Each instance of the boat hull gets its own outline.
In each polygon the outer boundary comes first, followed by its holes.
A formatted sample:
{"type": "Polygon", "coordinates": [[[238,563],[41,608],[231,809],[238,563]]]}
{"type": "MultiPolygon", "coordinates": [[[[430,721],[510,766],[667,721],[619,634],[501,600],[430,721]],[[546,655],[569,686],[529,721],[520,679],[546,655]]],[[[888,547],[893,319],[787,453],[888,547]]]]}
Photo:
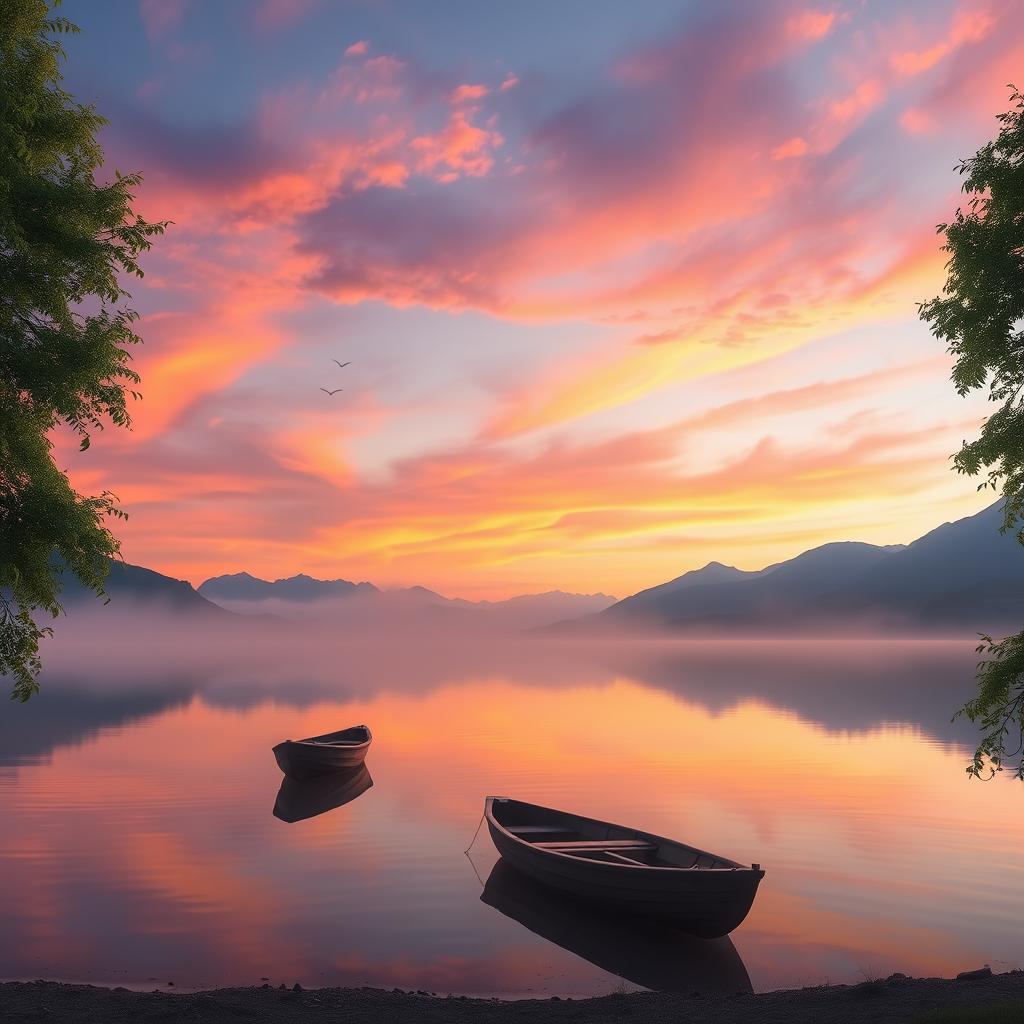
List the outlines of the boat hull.
{"type": "MultiPolygon", "coordinates": [[[[666,922],[690,934],[703,938],[716,938],[726,935],[740,925],[751,909],[763,872],[758,869],[738,867],[730,870],[711,870],[630,866],[586,860],[541,849],[511,834],[495,819],[488,800],[487,823],[495,847],[504,860],[536,882],[574,897],[618,912],[638,915],[666,922]]],[[[608,825],[612,828],[660,844],[679,845],[660,837],[608,825]]],[[[585,821],[591,820],[567,816],[568,820],[585,821]]]]}
{"type": "MultiPolygon", "coordinates": [[[[355,734],[351,741],[323,742],[323,736],[298,741],[287,740],[274,746],[273,752],[280,769],[288,776],[301,780],[331,773],[350,770],[363,764],[372,738],[365,726],[343,732],[355,734]]],[[[343,734],[328,734],[336,737],[343,734]]]]}

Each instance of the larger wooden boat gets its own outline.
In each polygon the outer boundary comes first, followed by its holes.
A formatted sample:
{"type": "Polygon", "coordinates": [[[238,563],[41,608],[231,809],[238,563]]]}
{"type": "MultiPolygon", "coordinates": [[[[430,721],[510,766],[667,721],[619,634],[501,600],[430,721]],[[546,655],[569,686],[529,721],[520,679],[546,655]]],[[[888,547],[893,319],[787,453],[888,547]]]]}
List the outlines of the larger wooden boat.
{"type": "Polygon", "coordinates": [[[368,748],[372,740],[370,729],[364,724],[335,732],[298,740],[286,740],[272,748],[280,769],[293,778],[304,779],[327,773],[351,769],[363,763],[368,748]]]}
{"type": "Polygon", "coordinates": [[[629,913],[665,920],[683,931],[705,938],[717,938],[734,930],[747,916],[764,873],[758,864],[747,866],[675,841],[634,829],[507,798],[486,797],[485,814],[492,841],[504,860],[534,880],[584,900],[629,913]]]}
{"type": "Polygon", "coordinates": [[[726,995],[752,992],[751,980],[731,938],[702,939],[685,933],[666,923],[589,904],[540,884],[499,858],[486,881],[480,900],[534,933],[626,981],[657,991],[726,995]]]}

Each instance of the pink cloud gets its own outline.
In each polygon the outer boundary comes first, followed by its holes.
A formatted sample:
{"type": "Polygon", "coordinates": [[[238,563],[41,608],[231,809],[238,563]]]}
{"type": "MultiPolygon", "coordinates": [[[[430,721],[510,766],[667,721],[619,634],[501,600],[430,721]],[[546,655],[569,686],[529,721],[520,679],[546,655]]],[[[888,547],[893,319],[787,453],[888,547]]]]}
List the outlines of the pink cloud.
{"type": "Polygon", "coordinates": [[[451,101],[454,104],[458,104],[481,99],[487,95],[489,91],[487,86],[480,84],[462,84],[457,87],[452,94],[451,101]]]}
{"type": "Polygon", "coordinates": [[[482,128],[470,122],[471,112],[455,110],[440,133],[433,135],[420,135],[411,140],[410,147],[415,155],[416,168],[420,173],[429,174],[439,181],[447,183],[455,180],[462,175],[479,177],[487,174],[494,165],[493,150],[502,145],[504,141],[501,134],[488,125],[482,128]]]}
{"type": "Polygon", "coordinates": [[[145,25],[148,35],[153,38],[164,35],[180,24],[188,4],[188,0],[140,0],[140,15],[145,25]]]}
{"type": "MultiPolygon", "coordinates": [[[[913,112],[905,117],[903,127],[909,132],[920,134],[929,126],[947,133],[976,122],[991,128],[993,115],[1006,107],[1008,95],[1005,83],[1017,81],[1024,56],[1024,9],[1018,4],[998,2],[966,3],[955,16],[945,37],[921,50],[914,46],[916,37],[913,33],[892,51],[895,57],[908,53],[919,56],[905,64],[909,69],[927,60],[919,55],[938,46],[943,53],[918,75],[901,75],[901,79],[921,77],[927,84],[925,93],[915,92],[911,105],[913,112]]],[[[970,138],[975,145],[983,136],[974,133],[970,138]]]]}
{"type": "Polygon", "coordinates": [[[514,73],[509,73],[501,83],[500,88],[503,92],[513,88],[519,84],[519,79],[514,73]]]}
{"type": "Polygon", "coordinates": [[[368,52],[369,46],[368,42],[365,40],[359,40],[345,49],[344,54],[346,56],[360,56],[364,55],[368,52]]]}
{"type": "Polygon", "coordinates": [[[305,17],[319,4],[320,0],[262,0],[254,15],[254,22],[262,31],[270,31],[291,25],[305,17]]]}
{"type": "Polygon", "coordinates": [[[330,76],[318,97],[318,103],[322,106],[336,105],[348,101],[362,104],[373,103],[397,103],[403,99],[407,85],[405,78],[407,67],[404,62],[387,54],[365,60],[360,66],[342,65],[330,76]]]}
{"type": "MultiPolygon", "coordinates": [[[[856,266],[868,241],[852,216],[876,216],[868,201],[856,212],[844,195],[854,169],[849,161],[800,168],[801,161],[784,159],[830,153],[886,97],[881,79],[870,77],[820,105],[821,125],[806,124],[807,108],[798,106],[778,68],[790,52],[784,31],[773,21],[752,19],[741,24],[712,23],[707,40],[682,36],[632,59],[646,74],[609,94],[576,103],[533,129],[529,142],[530,163],[516,163],[501,205],[420,233],[418,225],[433,223],[402,204],[345,198],[350,216],[317,218],[338,225],[329,239],[319,232],[312,247],[324,260],[315,285],[342,302],[360,301],[373,295],[404,305],[478,306],[507,315],[534,318],[580,315],[627,317],[642,309],[688,308],[685,316],[670,314],[676,330],[703,333],[714,323],[716,341],[739,344],[777,326],[793,326],[796,309],[815,310],[825,289],[852,289],[864,277],[856,266]],[[759,302],[766,292],[790,296],[786,305],[770,311],[759,302]],[[681,93],[698,97],[680,124],[676,99],[681,93]],[[743,224],[743,245],[736,251],[735,224],[743,224]]],[[[496,129],[467,115],[451,117],[443,132],[413,136],[409,163],[414,173],[448,183],[493,171],[496,129]]]]}
{"type": "Polygon", "coordinates": [[[809,145],[804,139],[798,136],[794,137],[774,148],[771,155],[773,160],[780,160],[798,157],[805,155],[809,150],[809,145]]]}
{"type": "Polygon", "coordinates": [[[909,134],[916,135],[925,134],[934,130],[935,124],[932,118],[922,111],[915,108],[909,108],[900,115],[900,123],[909,134]]]}
{"type": "Polygon", "coordinates": [[[813,9],[808,9],[791,16],[786,23],[786,29],[789,34],[802,40],[815,41],[820,39],[827,35],[836,22],[836,12],[813,9]]]}
{"type": "Polygon", "coordinates": [[[917,51],[907,50],[894,54],[891,59],[893,66],[899,74],[909,76],[916,75],[928,70],[962,46],[979,42],[987,36],[996,23],[996,19],[989,10],[964,8],[958,12],[947,36],[926,49],[917,51]]]}
{"type": "Polygon", "coordinates": [[[854,90],[842,98],[831,102],[828,107],[828,115],[833,121],[843,125],[862,117],[876,107],[882,101],[884,94],[881,82],[875,79],[867,79],[858,84],[854,90]]]}

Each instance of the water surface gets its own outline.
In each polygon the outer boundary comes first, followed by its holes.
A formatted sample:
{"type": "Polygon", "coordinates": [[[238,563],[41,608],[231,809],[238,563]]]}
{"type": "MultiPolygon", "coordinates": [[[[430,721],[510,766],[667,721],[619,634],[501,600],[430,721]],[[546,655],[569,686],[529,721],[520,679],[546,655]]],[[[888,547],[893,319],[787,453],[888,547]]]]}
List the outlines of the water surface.
{"type": "Polygon", "coordinates": [[[655,644],[582,649],[493,644],[485,651],[366,647],[246,668],[227,664],[50,676],[38,701],[0,713],[0,975],[179,987],[258,983],[365,984],[458,993],[582,995],[635,987],[756,988],[846,982],[893,973],[941,975],[989,963],[996,969],[1024,966],[1023,788],[1009,780],[970,782],[963,771],[972,732],[948,718],[971,688],[971,643],[850,643],[655,644]],[[512,795],[665,834],[767,869],[753,912],[728,942],[709,947],[640,926],[617,926],[503,878],[485,830],[471,843],[487,793],[512,795]],[[374,729],[368,774],[339,807],[307,815],[338,800],[328,792],[288,795],[269,748],[277,741],[363,722],[374,729]]]}

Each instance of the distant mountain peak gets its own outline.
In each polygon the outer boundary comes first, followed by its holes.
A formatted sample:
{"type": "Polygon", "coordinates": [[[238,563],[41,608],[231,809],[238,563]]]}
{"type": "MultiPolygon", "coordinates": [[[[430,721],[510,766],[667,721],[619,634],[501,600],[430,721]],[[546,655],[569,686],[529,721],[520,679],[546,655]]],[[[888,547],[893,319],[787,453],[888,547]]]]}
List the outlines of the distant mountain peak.
{"type": "Polygon", "coordinates": [[[711,561],[700,568],[690,570],[660,586],[671,588],[687,587],[710,583],[728,582],[743,579],[756,574],[745,571],[718,561],[711,561]]]}
{"type": "Polygon", "coordinates": [[[201,586],[211,583],[226,580],[253,581],[259,583],[268,583],[268,581],[255,576],[245,571],[229,574],[224,574],[207,579],[201,586]]]}
{"type": "Polygon", "coordinates": [[[262,601],[276,598],[294,601],[310,601],[325,597],[343,597],[368,590],[377,591],[373,585],[365,582],[357,584],[343,579],[321,580],[304,573],[270,582],[244,572],[210,578],[197,588],[202,595],[215,600],[250,601],[262,601]]]}

